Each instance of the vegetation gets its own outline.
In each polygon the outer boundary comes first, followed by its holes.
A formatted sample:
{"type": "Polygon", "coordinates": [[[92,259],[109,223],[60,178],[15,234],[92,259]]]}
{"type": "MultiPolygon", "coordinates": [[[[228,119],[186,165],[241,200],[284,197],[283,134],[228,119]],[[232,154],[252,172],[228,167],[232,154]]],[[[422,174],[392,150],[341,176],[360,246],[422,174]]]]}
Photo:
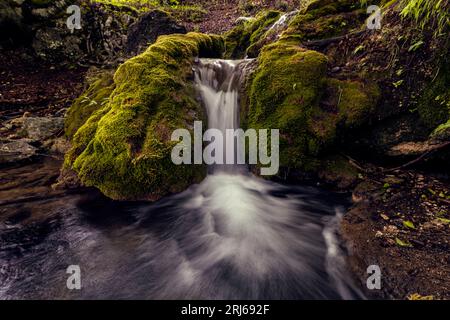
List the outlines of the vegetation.
{"type": "Polygon", "coordinates": [[[281,13],[277,11],[263,11],[253,18],[247,21],[243,21],[237,26],[227,33],[225,34],[226,44],[226,51],[225,56],[229,58],[243,58],[248,54],[248,49],[258,42],[268,30],[280,17],[281,13]]]}
{"type": "Polygon", "coordinates": [[[436,29],[435,34],[438,35],[442,34],[450,27],[450,5],[448,1],[442,0],[400,0],[403,7],[401,14],[404,17],[410,18],[415,20],[420,28],[431,27],[436,29]]]}

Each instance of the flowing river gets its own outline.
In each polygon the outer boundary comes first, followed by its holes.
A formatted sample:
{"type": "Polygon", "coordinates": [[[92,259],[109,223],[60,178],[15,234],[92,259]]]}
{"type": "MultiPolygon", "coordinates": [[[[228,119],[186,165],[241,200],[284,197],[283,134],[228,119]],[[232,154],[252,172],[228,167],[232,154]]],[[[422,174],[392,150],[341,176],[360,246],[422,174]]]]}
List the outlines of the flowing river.
{"type": "MultiPolygon", "coordinates": [[[[20,223],[0,224],[0,299],[291,299],[359,299],[364,298],[352,281],[352,277],[346,272],[345,255],[338,237],[339,220],[348,204],[345,197],[307,186],[289,186],[267,181],[250,174],[244,166],[212,167],[205,181],[179,194],[168,197],[152,204],[113,202],[98,195],[70,197],[34,203],[45,217],[23,227],[20,223]],[[67,290],[68,265],[79,265],[81,272],[82,290],[67,290]]],[[[221,130],[237,128],[239,123],[239,107],[238,84],[242,66],[249,61],[200,60],[195,72],[195,81],[208,115],[208,127],[221,130]]]]}

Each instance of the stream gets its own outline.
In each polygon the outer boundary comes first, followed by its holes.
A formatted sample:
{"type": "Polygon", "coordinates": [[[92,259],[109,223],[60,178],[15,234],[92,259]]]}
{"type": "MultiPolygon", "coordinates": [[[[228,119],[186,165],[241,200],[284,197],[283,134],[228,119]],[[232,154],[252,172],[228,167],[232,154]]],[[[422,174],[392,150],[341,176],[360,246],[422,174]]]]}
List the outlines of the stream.
{"type": "MultiPolygon", "coordinates": [[[[349,204],[349,198],[313,187],[284,185],[262,179],[250,174],[244,165],[211,166],[206,180],[181,193],[167,197],[155,203],[110,201],[94,191],[34,202],[32,206],[17,213],[13,219],[0,224],[0,299],[360,299],[365,298],[355,285],[346,267],[346,254],[341,245],[338,233],[340,219],[349,204]],[[71,265],[79,265],[81,272],[82,290],[68,290],[66,268],[71,265]],[[25,224],[21,222],[36,214],[40,217],[25,224]]],[[[242,67],[248,61],[202,60],[195,69],[195,81],[208,115],[208,127],[222,130],[237,128],[239,121],[238,81],[242,67]]]]}

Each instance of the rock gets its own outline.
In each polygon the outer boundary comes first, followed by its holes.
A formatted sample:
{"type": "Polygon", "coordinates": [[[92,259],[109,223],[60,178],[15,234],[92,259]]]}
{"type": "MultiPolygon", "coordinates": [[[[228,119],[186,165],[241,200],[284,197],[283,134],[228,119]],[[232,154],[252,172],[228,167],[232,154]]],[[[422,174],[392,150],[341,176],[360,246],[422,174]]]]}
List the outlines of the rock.
{"type": "MultiPolygon", "coordinates": [[[[76,132],[72,140],[72,147],[65,157],[67,167],[75,170],[83,184],[97,188],[108,197],[118,200],[157,200],[166,195],[183,191],[192,184],[201,181],[207,172],[205,166],[177,166],[171,160],[171,151],[174,143],[170,141],[170,133],[179,128],[187,128],[196,120],[204,121],[206,116],[202,107],[195,99],[194,83],[191,81],[194,56],[219,57],[225,48],[223,38],[219,36],[193,33],[162,36],[142,54],[127,61],[118,68],[114,75],[115,88],[101,109],[91,114],[83,125],[78,129],[69,122],[65,126],[76,132]]],[[[96,96],[97,89],[91,88],[92,92],[89,96],[96,96]]],[[[104,85],[110,86],[107,81],[104,85]]]]}
{"type": "Polygon", "coordinates": [[[358,146],[365,148],[378,155],[393,157],[401,156],[408,148],[411,152],[414,149],[418,150],[424,147],[419,145],[413,146],[410,142],[424,141],[428,139],[429,131],[421,124],[419,119],[414,114],[406,114],[385,119],[377,123],[368,130],[362,131],[359,139],[358,140],[358,146]]]}
{"type": "Polygon", "coordinates": [[[338,67],[333,67],[331,70],[332,73],[336,73],[340,71],[341,69],[341,68],[337,66],[338,67]]]}
{"type": "Polygon", "coordinates": [[[21,1],[3,0],[0,4],[0,45],[19,42],[31,46],[37,56],[44,60],[56,63],[85,63],[93,61],[114,66],[143,51],[161,35],[177,33],[186,33],[186,29],[179,24],[165,12],[156,10],[145,13],[139,17],[140,13],[136,10],[125,5],[118,5],[80,0],[66,0],[44,1],[27,0],[21,1]],[[72,5],[78,5],[81,9],[81,29],[70,30],[67,26],[69,15],[65,10],[72,5]]]}
{"type": "Polygon", "coordinates": [[[8,0],[2,0],[0,3],[0,45],[13,45],[22,43],[24,40],[28,39],[28,31],[23,21],[20,7],[16,4],[8,0]]]}
{"type": "Polygon", "coordinates": [[[71,146],[69,141],[65,138],[64,137],[60,137],[51,142],[51,146],[49,148],[51,152],[52,153],[59,154],[63,155],[68,152],[71,146]]]}
{"type": "Polygon", "coordinates": [[[185,27],[180,25],[164,11],[159,10],[155,10],[146,13],[139,18],[129,29],[127,37],[127,53],[134,55],[141,53],[161,35],[174,34],[184,34],[187,32],[185,27]]]}
{"type": "Polygon", "coordinates": [[[328,184],[336,188],[341,191],[346,190],[350,190],[355,187],[358,181],[358,177],[359,171],[355,167],[350,164],[349,160],[346,159],[340,156],[333,156],[323,160],[323,167],[318,170],[318,174],[319,178],[328,184]]]}
{"type": "Polygon", "coordinates": [[[256,57],[258,52],[262,45],[257,45],[259,42],[274,23],[279,19],[281,14],[279,11],[264,11],[260,13],[254,18],[246,21],[242,21],[234,28],[225,34],[226,42],[226,51],[225,56],[228,58],[244,58],[245,56],[256,57]]]}
{"type": "Polygon", "coordinates": [[[33,140],[42,142],[59,134],[63,132],[64,124],[64,118],[60,117],[27,117],[22,119],[22,131],[25,136],[33,140]]]}
{"type": "Polygon", "coordinates": [[[32,46],[38,56],[44,60],[55,61],[74,60],[79,59],[85,55],[82,49],[82,38],[75,36],[69,35],[66,27],[59,28],[50,27],[37,30],[32,46]]]}
{"type": "Polygon", "coordinates": [[[6,140],[0,141],[0,164],[6,164],[13,163],[25,160],[30,159],[35,156],[36,156],[38,149],[30,144],[28,140],[23,139],[21,140],[6,140]]]}
{"type": "MultiPolygon", "coordinates": [[[[243,126],[251,128],[278,128],[280,132],[280,166],[290,168],[294,170],[306,170],[310,172],[318,167],[318,155],[329,151],[327,149],[344,131],[360,127],[368,121],[378,100],[380,93],[377,85],[361,79],[349,80],[343,80],[327,77],[327,57],[319,52],[302,48],[296,45],[281,41],[263,48],[257,60],[258,65],[248,86],[248,105],[243,107],[243,126]]],[[[351,179],[341,180],[343,185],[352,185],[351,179]]]]}

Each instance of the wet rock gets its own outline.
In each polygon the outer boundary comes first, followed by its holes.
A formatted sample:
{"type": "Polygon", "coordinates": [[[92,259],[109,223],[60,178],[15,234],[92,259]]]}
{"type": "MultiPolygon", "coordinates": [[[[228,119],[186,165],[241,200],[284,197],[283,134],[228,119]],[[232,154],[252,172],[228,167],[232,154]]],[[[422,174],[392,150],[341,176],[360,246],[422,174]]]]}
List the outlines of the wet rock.
{"type": "Polygon", "coordinates": [[[37,155],[38,149],[31,145],[29,141],[25,139],[19,140],[0,140],[0,164],[6,164],[18,162],[30,159],[37,155]]]}
{"type": "Polygon", "coordinates": [[[50,142],[50,144],[48,148],[49,149],[51,153],[63,155],[67,152],[68,152],[71,146],[69,141],[64,137],[60,137],[50,142]]]}
{"type": "Polygon", "coordinates": [[[64,125],[64,118],[60,117],[27,117],[23,118],[22,129],[23,134],[28,138],[37,141],[41,141],[41,142],[58,135],[60,133],[62,133],[64,125]]]}

